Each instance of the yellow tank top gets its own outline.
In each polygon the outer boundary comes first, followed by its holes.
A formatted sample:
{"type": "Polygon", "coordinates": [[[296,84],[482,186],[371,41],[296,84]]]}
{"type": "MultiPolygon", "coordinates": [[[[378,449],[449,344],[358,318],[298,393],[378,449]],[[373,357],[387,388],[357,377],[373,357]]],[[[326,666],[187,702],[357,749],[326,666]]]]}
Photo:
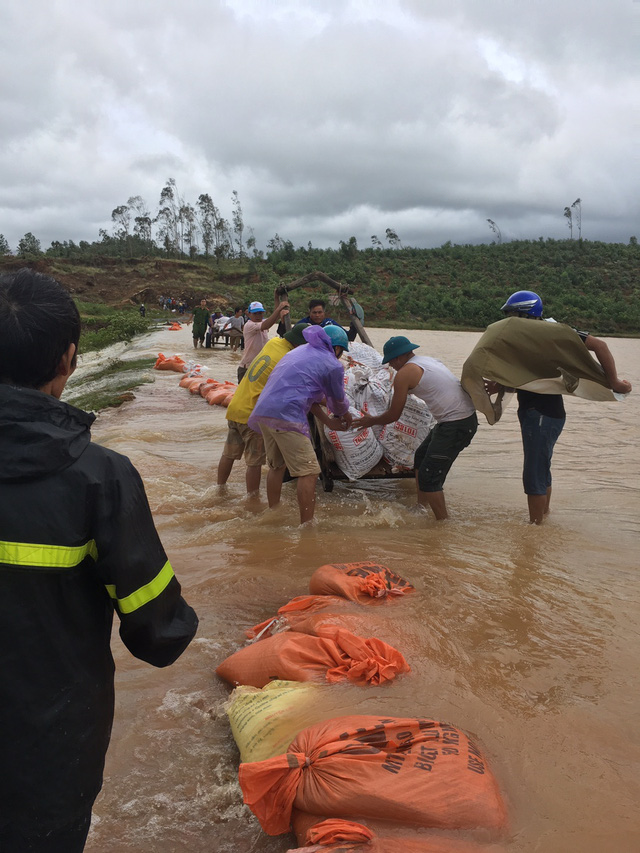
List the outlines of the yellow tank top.
{"type": "Polygon", "coordinates": [[[226,418],[237,423],[247,423],[248,419],[251,414],[273,368],[287,353],[293,349],[293,345],[283,338],[275,337],[268,341],[251,363],[234,394],[227,410],[226,418]]]}

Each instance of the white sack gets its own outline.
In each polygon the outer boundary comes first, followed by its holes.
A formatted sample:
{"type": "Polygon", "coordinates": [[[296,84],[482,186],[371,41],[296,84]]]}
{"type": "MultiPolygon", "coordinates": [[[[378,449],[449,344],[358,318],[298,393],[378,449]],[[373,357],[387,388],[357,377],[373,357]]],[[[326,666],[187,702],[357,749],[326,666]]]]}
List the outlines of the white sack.
{"type": "Polygon", "coordinates": [[[401,416],[397,421],[384,426],[379,436],[380,443],[383,448],[385,459],[393,466],[398,466],[410,468],[414,468],[414,456],[417,449],[427,436],[432,426],[435,422],[425,403],[415,396],[410,394],[401,416]]]}
{"type": "Polygon", "coordinates": [[[372,347],[362,342],[354,341],[349,343],[349,351],[344,353],[344,357],[349,365],[352,363],[360,364],[370,368],[375,368],[381,365],[382,361],[382,356],[372,347]]]}
{"type": "MultiPolygon", "coordinates": [[[[368,473],[381,459],[383,455],[383,448],[370,428],[362,430],[335,431],[324,425],[324,432],[332,447],[335,459],[337,465],[350,480],[356,480],[368,473]]],[[[359,412],[351,406],[349,410],[354,419],[359,417],[359,412]]]]}

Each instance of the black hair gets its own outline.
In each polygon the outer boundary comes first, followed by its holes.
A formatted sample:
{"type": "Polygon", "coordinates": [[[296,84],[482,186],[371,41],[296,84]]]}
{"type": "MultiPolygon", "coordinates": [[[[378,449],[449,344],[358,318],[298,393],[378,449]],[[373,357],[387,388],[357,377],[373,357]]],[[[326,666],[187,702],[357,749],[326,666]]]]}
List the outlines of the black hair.
{"type": "Polygon", "coordinates": [[[323,309],[327,306],[324,300],[315,298],[317,299],[311,299],[308,304],[308,309],[311,310],[316,307],[321,306],[323,309]]]}
{"type": "Polygon", "coordinates": [[[79,312],[69,293],[52,277],[24,268],[13,273],[0,276],[0,382],[36,389],[40,388],[55,378],[60,361],[72,343],[77,347],[80,335],[81,323],[79,312]]]}

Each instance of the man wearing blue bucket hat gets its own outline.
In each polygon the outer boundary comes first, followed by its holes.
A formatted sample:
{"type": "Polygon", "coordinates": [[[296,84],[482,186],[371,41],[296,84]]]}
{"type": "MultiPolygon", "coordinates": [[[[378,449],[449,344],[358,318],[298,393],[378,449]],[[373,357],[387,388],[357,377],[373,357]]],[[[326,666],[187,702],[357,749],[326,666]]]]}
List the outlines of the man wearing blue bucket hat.
{"type": "Polygon", "coordinates": [[[431,507],[437,521],[448,517],[443,488],[444,481],[453,463],[461,451],[468,446],[476,432],[478,423],[473,402],[451,371],[437,359],[416,355],[413,351],[419,347],[404,336],[393,336],[383,346],[383,364],[388,364],[397,371],[394,381],[392,401],[387,411],[379,416],[366,415],[353,422],[355,429],[392,423],[399,419],[406,404],[408,393],[413,394],[424,401],[437,423],[416,452],[414,461],[418,504],[431,507]]]}

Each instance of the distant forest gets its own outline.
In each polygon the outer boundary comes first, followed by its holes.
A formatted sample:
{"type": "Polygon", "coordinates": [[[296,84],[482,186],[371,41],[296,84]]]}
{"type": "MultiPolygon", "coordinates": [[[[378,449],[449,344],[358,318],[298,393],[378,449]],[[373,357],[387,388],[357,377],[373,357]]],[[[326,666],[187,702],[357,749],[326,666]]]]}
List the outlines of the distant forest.
{"type": "MultiPolygon", "coordinates": [[[[226,301],[244,303],[257,298],[272,304],[274,290],[317,269],[351,288],[365,311],[367,325],[412,328],[482,329],[500,317],[499,307],[511,292],[522,289],[538,291],[545,303],[545,315],[597,334],[640,335],[640,250],[635,236],[625,245],[582,240],[579,200],[565,210],[570,236],[567,240],[542,239],[502,242],[497,223],[487,220],[495,238],[491,244],[457,245],[448,242],[434,250],[405,247],[394,229],[386,229],[383,240],[373,234],[370,247],[360,248],[354,236],[344,239],[335,250],[298,246],[276,234],[267,244],[266,253],[258,249],[251,229],[245,229],[240,199],[234,191],[232,222],[226,221],[208,195],[201,195],[194,207],[181,200],[173,179],[161,191],[159,211],[152,217],[141,197],[133,197],[112,212],[113,232],[100,231],[98,242],[55,241],[44,253],[33,234],[25,234],[14,256],[0,234],[0,255],[13,266],[18,259],[36,265],[39,259],[50,261],[64,284],[65,268],[86,271],[103,266],[107,259],[119,268],[120,286],[131,276],[131,294],[140,292],[140,276],[155,277],[143,270],[144,262],[158,259],[174,268],[172,288],[193,298],[224,293],[226,301]]],[[[292,315],[303,316],[310,293],[299,290],[292,294],[292,315]]],[[[148,281],[146,300],[166,291],[166,283],[148,281]]]]}

